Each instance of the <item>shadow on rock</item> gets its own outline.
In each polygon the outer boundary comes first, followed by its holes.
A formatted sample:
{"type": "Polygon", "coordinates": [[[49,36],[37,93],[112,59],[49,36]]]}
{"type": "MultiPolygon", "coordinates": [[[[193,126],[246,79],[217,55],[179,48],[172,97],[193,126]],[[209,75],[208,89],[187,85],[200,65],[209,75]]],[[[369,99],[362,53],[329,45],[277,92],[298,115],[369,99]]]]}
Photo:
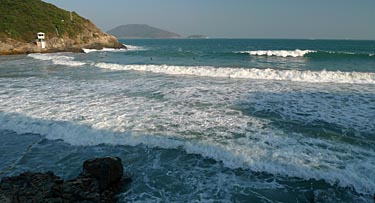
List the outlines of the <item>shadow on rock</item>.
{"type": "Polygon", "coordinates": [[[7,177],[2,179],[0,183],[0,202],[4,203],[43,202],[116,202],[116,196],[124,187],[130,181],[130,177],[123,177],[123,167],[121,159],[117,157],[108,157],[104,158],[98,158],[85,161],[83,165],[83,171],[76,179],[65,181],[51,172],[43,173],[37,173],[27,172],[15,177],[7,177]]]}

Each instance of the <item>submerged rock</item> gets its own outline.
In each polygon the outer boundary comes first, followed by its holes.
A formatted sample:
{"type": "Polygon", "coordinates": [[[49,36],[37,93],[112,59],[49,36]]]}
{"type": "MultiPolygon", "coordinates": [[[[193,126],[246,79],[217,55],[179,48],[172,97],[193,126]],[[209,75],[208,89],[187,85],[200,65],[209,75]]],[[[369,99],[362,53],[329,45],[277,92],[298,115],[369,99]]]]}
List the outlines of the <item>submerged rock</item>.
{"type": "Polygon", "coordinates": [[[100,158],[96,159],[88,160],[84,162],[83,167],[84,171],[82,175],[94,178],[98,181],[100,191],[103,191],[109,188],[109,187],[118,185],[123,175],[123,166],[120,158],[117,157],[113,158],[100,158]]]}
{"type": "Polygon", "coordinates": [[[120,158],[105,157],[107,158],[99,158],[85,161],[83,165],[84,170],[78,177],[72,180],[65,181],[51,172],[43,173],[37,173],[27,172],[15,177],[7,177],[2,179],[0,183],[0,202],[18,203],[29,202],[31,203],[42,202],[115,202],[115,196],[120,190],[130,179],[128,178],[123,178],[123,166],[120,158]]]}

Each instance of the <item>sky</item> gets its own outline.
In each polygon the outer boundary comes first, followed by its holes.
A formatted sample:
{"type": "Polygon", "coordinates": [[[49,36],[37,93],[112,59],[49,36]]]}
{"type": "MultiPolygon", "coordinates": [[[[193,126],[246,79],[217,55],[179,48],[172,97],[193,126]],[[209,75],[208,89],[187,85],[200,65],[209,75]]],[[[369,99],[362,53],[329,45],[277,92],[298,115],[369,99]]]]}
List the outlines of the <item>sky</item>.
{"type": "Polygon", "coordinates": [[[43,0],[66,10],[75,11],[82,16],[91,20],[103,31],[107,31],[120,25],[131,24],[146,24],[186,36],[194,34],[200,34],[215,38],[277,38],[300,39],[375,39],[375,0],[43,0]]]}

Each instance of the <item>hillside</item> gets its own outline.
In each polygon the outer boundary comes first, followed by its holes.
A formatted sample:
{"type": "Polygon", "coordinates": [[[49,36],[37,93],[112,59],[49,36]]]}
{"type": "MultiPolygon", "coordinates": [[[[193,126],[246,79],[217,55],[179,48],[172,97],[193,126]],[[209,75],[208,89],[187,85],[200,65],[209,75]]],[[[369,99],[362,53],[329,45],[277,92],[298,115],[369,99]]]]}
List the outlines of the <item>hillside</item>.
{"type": "Polygon", "coordinates": [[[91,22],[74,12],[70,12],[59,8],[51,4],[38,0],[1,0],[0,9],[0,54],[12,54],[36,52],[78,51],[82,48],[94,48],[111,47],[118,48],[122,46],[115,37],[109,35],[104,33],[91,22]],[[34,41],[38,32],[42,32],[46,33],[47,49],[41,50],[36,48],[34,41]]]}
{"type": "Polygon", "coordinates": [[[158,28],[152,27],[148,25],[140,24],[130,24],[126,25],[122,25],[111,30],[108,33],[115,36],[119,38],[138,38],[143,39],[141,38],[148,39],[159,39],[178,38],[182,38],[182,36],[178,34],[160,29],[158,28]]]}

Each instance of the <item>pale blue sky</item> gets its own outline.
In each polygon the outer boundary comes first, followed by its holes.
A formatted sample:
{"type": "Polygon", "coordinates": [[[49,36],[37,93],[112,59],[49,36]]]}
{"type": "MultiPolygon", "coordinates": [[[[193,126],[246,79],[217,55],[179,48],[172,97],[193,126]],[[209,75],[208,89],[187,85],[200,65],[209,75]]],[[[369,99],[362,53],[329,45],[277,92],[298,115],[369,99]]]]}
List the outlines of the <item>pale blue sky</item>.
{"type": "Polygon", "coordinates": [[[106,31],[122,24],[147,24],[184,35],[201,34],[212,37],[231,38],[275,38],[336,39],[375,39],[375,0],[44,0],[67,10],[75,11],[83,16],[92,20],[97,26],[106,31]]]}

